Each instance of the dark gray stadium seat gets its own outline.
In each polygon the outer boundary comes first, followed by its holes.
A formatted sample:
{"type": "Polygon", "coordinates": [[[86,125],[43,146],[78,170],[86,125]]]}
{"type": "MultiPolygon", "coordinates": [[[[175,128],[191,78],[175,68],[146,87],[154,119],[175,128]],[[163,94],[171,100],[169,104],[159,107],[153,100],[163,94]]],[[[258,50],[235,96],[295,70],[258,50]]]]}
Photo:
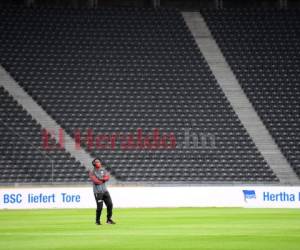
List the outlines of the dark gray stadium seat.
{"type": "Polygon", "coordinates": [[[203,10],[202,12],[216,40],[237,77],[239,82],[266,126],[283,153],[300,178],[300,83],[300,10],[298,9],[277,10],[275,9],[229,9],[227,10],[203,10]]]}
{"type": "Polygon", "coordinates": [[[73,137],[75,129],[80,129],[84,134],[89,127],[93,129],[94,134],[135,132],[137,128],[142,128],[145,134],[157,127],[161,132],[174,132],[179,140],[183,140],[185,128],[190,128],[192,132],[214,134],[216,139],[216,147],[194,149],[190,148],[182,148],[158,150],[92,150],[90,155],[101,157],[117,179],[122,181],[165,182],[185,181],[190,182],[278,182],[277,178],[260,154],[234,112],[209,69],[180,13],[174,10],[164,9],[111,8],[105,9],[59,9],[55,8],[33,9],[0,9],[4,25],[0,25],[0,59],[3,66],[35,101],[39,104],[73,137]]]}
{"type": "MultiPolygon", "coordinates": [[[[1,137],[0,144],[0,183],[57,183],[63,181],[59,178],[61,174],[64,176],[63,182],[71,182],[75,176],[77,182],[88,182],[86,169],[68,153],[63,150],[45,150],[42,145],[42,129],[22,108],[1,86],[0,88],[0,137],[1,137]],[[73,176],[66,176],[71,172],[73,176]]],[[[52,145],[57,145],[53,140],[49,139],[52,145]]]]}

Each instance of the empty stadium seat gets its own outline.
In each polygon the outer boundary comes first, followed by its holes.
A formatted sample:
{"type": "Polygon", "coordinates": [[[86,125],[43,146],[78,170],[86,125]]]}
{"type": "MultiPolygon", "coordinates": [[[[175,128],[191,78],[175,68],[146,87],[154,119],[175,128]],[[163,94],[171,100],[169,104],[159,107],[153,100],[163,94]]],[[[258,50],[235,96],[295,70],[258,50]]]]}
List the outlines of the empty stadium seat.
{"type": "MultiPolygon", "coordinates": [[[[89,152],[93,156],[101,157],[117,179],[121,181],[138,182],[236,182],[278,182],[278,179],[266,163],[237,117],[208,67],[180,13],[174,10],[164,9],[112,8],[86,9],[31,8],[17,9],[4,9],[0,10],[1,20],[6,24],[0,26],[0,59],[3,66],[35,101],[72,136],[77,128],[84,134],[90,127],[94,134],[133,133],[139,128],[143,128],[143,133],[148,133],[157,128],[162,132],[174,132],[178,140],[177,148],[173,149],[150,150],[94,149],[89,152]],[[210,147],[190,148],[179,146],[183,141],[185,128],[195,132],[215,135],[216,144],[210,147]]],[[[86,143],[82,141],[82,146],[88,150],[86,143]]]]}
{"type": "Polygon", "coordinates": [[[215,38],[243,89],[252,103],[259,115],[283,153],[300,178],[300,83],[300,44],[299,40],[300,30],[300,13],[299,9],[278,10],[274,9],[240,9],[236,10],[232,9],[224,10],[203,10],[202,12],[215,38]]]}

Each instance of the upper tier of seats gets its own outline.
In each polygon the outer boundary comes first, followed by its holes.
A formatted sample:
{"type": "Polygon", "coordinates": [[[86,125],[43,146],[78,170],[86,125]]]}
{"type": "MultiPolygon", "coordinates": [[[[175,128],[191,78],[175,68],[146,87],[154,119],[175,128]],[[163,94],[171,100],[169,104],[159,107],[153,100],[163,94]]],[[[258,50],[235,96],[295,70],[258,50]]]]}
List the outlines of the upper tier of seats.
{"type": "Polygon", "coordinates": [[[239,82],[266,126],[286,157],[297,173],[300,177],[300,10],[267,10],[263,9],[259,10],[252,10],[243,9],[239,10],[208,10],[202,11],[211,30],[226,58],[237,77],[239,82]]]}
{"type": "Polygon", "coordinates": [[[0,144],[0,183],[47,183],[70,182],[84,182],[88,181],[86,169],[63,149],[58,149],[59,145],[52,139],[48,136],[48,140],[49,149],[46,149],[42,135],[42,129],[30,115],[24,111],[20,105],[0,86],[0,133],[1,137],[0,144]]]}
{"type": "Polygon", "coordinates": [[[176,137],[177,147],[172,149],[146,150],[136,149],[92,149],[91,155],[101,157],[119,181],[174,182],[277,182],[277,178],[265,161],[237,117],[216,81],[198,48],[180,13],[174,10],[162,9],[109,8],[105,9],[32,9],[2,9],[0,17],[0,59],[3,66],[26,91],[72,136],[77,128],[84,133],[90,127],[94,134],[130,133],[141,127],[144,134],[158,128],[161,132],[174,133],[176,137]],[[214,135],[215,145],[195,147],[179,147],[179,143],[184,141],[184,133],[187,128],[197,134],[214,135]]]}

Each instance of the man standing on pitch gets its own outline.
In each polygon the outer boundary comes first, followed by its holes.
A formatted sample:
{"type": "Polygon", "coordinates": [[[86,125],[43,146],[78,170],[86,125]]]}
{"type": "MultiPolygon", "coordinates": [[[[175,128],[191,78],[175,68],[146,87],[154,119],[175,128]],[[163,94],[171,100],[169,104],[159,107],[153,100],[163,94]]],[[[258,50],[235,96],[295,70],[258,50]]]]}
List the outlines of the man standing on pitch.
{"type": "Polygon", "coordinates": [[[112,212],[113,206],[111,198],[105,183],[109,180],[110,177],[106,170],[103,169],[102,166],[100,159],[96,158],[97,159],[94,159],[92,163],[94,167],[89,173],[90,178],[93,183],[93,189],[96,202],[97,206],[96,213],[96,223],[97,225],[101,225],[100,219],[103,205],[103,200],[107,208],[107,224],[115,224],[115,223],[112,219],[112,212]]]}

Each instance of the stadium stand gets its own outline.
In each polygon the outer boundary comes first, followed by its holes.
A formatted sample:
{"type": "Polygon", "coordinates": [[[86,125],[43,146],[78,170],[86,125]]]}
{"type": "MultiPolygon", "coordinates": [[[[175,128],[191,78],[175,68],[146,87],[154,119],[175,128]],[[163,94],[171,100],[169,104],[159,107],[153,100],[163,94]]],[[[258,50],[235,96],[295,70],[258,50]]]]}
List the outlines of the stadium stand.
{"type": "Polygon", "coordinates": [[[202,12],[211,31],[242,87],[269,131],[298,176],[300,176],[300,87],[299,83],[300,79],[300,10],[294,9],[283,10],[269,9],[226,9],[224,10],[203,10],[202,12]]]}
{"type": "Polygon", "coordinates": [[[63,149],[59,149],[59,145],[48,136],[50,150],[43,149],[42,129],[22,107],[0,86],[0,129],[1,133],[0,148],[0,183],[48,183],[71,182],[87,182],[87,173],[84,167],[77,162],[63,149]]]}
{"type": "MultiPolygon", "coordinates": [[[[237,117],[209,69],[180,13],[174,10],[164,9],[121,8],[89,9],[25,8],[19,9],[5,8],[1,10],[0,43],[0,52],[1,64],[26,91],[73,137],[76,130],[85,131],[92,129],[94,134],[131,133],[141,128],[144,133],[149,133],[155,128],[167,133],[173,132],[176,136],[177,147],[172,149],[149,150],[145,149],[95,149],[90,151],[91,155],[101,157],[118,180],[130,182],[194,182],[198,183],[221,182],[275,182],[279,181],[259,152],[237,117]],[[184,131],[188,128],[195,133],[214,134],[216,146],[200,147],[180,147],[180,143],[184,141],[184,131]]],[[[87,144],[81,143],[87,149],[87,144]]]]}

